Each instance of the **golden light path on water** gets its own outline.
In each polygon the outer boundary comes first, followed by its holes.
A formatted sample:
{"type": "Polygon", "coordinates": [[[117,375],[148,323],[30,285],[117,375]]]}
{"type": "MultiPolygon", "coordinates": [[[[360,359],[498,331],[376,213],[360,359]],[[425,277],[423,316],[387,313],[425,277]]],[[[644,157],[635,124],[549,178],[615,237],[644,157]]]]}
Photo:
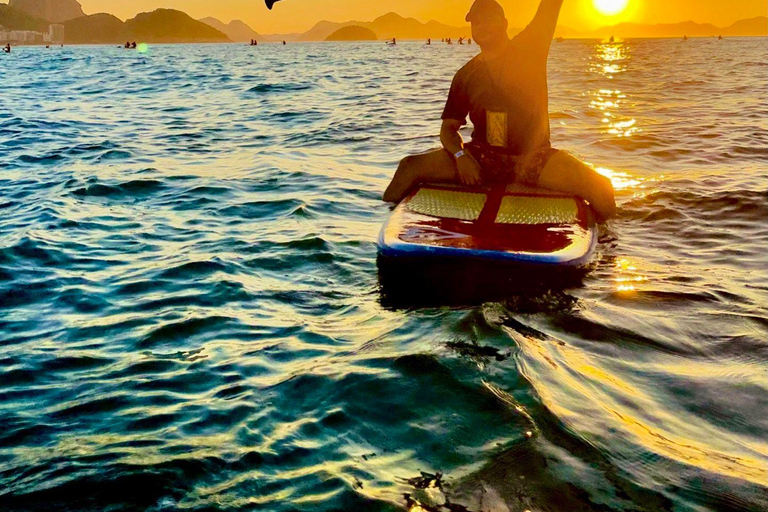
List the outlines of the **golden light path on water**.
{"type": "MultiPolygon", "coordinates": [[[[537,387],[545,403],[566,425],[573,421],[573,429],[585,432],[589,427],[581,420],[587,415],[605,416],[604,422],[619,421],[624,430],[623,434],[653,452],[685,464],[692,464],[716,473],[760,483],[768,482],[768,464],[756,457],[731,451],[727,442],[720,445],[701,442],[700,434],[663,409],[656,408],[644,389],[637,383],[619,380],[599,362],[564,339],[539,340],[509,330],[527,355],[549,373],[546,384],[537,387]],[[574,408],[564,405],[574,403],[574,396],[585,402],[574,408]]],[[[621,114],[626,102],[632,101],[631,94],[613,87],[602,87],[587,94],[590,98],[588,108],[601,113],[599,131],[604,135],[618,139],[630,139],[643,133],[635,118],[621,114]]],[[[645,262],[630,256],[617,256],[614,262],[612,276],[617,300],[633,301],[645,290],[653,291],[655,287],[651,275],[663,276],[667,271],[662,268],[644,268],[645,262]]],[[[632,50],[629,43],[608,41],[596,45],[588,65],[589,71],[609,82],[628,71],[632,50]]],[[[641,200],[663,183],[664,176],[660,174],[655,178],[645,178],[604,167],[595,166],[597,171],[611,180],[617,194],[631,193],[633,199],[641,200]]],[[[627,5],[626,1],[595,0],[596,7],[604,14],[620,13],[627,5]]],[[[690,373],[684,361],[670,373],[690,373]]],[[[754,445],[751,453],[760,453],[760,446],[754,445]]],[[[713,368],[713,378],[719,374],[713,368]]]]}

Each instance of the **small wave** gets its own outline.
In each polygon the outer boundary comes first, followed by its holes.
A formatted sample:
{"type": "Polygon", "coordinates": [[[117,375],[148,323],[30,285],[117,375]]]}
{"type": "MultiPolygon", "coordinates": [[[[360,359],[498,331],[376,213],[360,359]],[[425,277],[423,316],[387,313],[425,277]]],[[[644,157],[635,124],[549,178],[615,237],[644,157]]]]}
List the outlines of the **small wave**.
{"type": "Polygon", "coordinates": [[[137,343],[137,347],[143,349],[147,349],[171,343],[184,342],[189,346],[192,344],[191,338],[202,335],[208,332],[220,330],[227,325],[236,323],[232,318],[221,316],[208,316],[204,318],[191,318],[175,322],[169,322],[161,325],[155,328],[141,340],[137,343]]]}
{"type": "Polygon", "coordinates": [[[30,155],[26,154],[18,156],[17,160],[23,163],[30,164],[39,164],[43,165],[55,163],[65,159],[65,156],[58,152],[41,155],[30,155]]]}
{"type": "Polygon", "coordinates": [[[284,200],[257,201],[230,206],[218,210],[220,215],[246,220],[259,219],[289,215],[293,214],[296,210],[304,207],[304,202],[298,199],[282,199],[284,200]]]}
{"type": "Polygon", "coordinates": [[[294,92],[308,90],[313,88],[312,84],[292,83],[283,83],[281,84],[260,84],[250,88],[245,92],[250,93],[256,93],[260,94],[271,93],[294,92]]]}
{"type": "Polygon", "coordinates": [[[73,195],[84,197],[137,197],[149,195],[157,193],[165,189],[166,185],[161,181],[157,180],[133,180],[116,185],[110,185],[97,183],[86,187],[82,187],[72,191],[73,195]]]}
{"type": "Polygon", "coordinates": [[[103,153],[97,157],[97,161],[122,160],[128,159],[132,157],[132,155],[129,151],[112,149],[103,153]]]}

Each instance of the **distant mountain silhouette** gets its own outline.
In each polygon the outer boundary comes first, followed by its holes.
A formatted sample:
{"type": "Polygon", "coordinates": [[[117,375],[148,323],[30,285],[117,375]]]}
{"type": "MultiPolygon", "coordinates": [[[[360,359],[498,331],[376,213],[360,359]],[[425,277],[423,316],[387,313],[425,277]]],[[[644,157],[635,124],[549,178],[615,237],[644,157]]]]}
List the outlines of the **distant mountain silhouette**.
{"type": "Polygon", "coordinates": [[[298,39],[302,41],[322,41],[341,28],[349,26],[359,26],[373,31],[379,38],[386,39],[396,38],[401,39],[419,39],[468,36],[471,34],[469,26],[461,27],[454,27],[434,21],[423,23],[413,18],[406,18],[392,12],[376,18],[373,22],[352,21],[340,23],[327,21],[322,21],[316,24],[313,28],[301,35],[298,39]]]}
{"type": "Polygon", "coordinates": [[[124,22],[110,14],[103,13],[82,17],[65,22],[65,42],[72,44],[124,43],[128,40],[152,43],[207,42],[228,42],[229,38],[223,33],[204,23],[193,19],[183,12],[166,9],[159,9],[150,13],[141,13],[134,18],[124,22]]]}
{"type": "MultiPolygon", "coordinates": [[[[26,30],[47,32],[50,21],[65,20],[65,43],[121,43],[128,39],[152,43],[215,42],[262,40],[324,41],[342,28],[354,26],[372,31],[378,38],[419,39],[470,36],[470,26],[456,27],[433,21],[425,23],[390,12],[370,22],[351,21],[342,23],[322,21],[303,34],[284,34],[260,35],[242,21],[236,20],[226,25],[213,17],[197,21],[179,10],[159,9],[149,13],[142,13],[124,23],[112,15],[104,13],[85,16],[77,0],[11,0],[9,5],[0,3],[0,26],[8,30],[26,30]]],[[[579,31],[559,25],[554,35],[572,38],[607,38],[611,36],[622,38],[701,36],[768,36],[768,17],[761,16],[738,21],[730,26],[720,28],[713,25],[688,22],[655,25],[634,23],[624,23],[589,31],[579,31]]],[[[512,36],[521,30],[510,28],[509,32],[512,36]]]]}
{"type": "Polygon", "coordinates": [[[75,0],[10,0],[9,6],[37,18],[53,23],[58,23],[85,16],[80,3],[75,0]]]}
{"type": "Polygon", "coordinates": [[[229,24],[225,24],[221,21],[212,17],[209,17],[198,20],[204,23],[227,35],[230,40],[237,42],[248,42],[253,39],[258,40],[265,40],[265,38],[252,29],[249,25],[240,20],[232,20],[229,24]]]}
{"type": "Polygon", "coordinates": [[[350,26],[342,27],[326,38],[326,41],[364,41],[377,40],[378,38],[376,34],[370,29],[360,26],[352,25],[350,26]]]}
{"type": "Polygon", "coordinates": [[[736,22],[730,26],[723,29],[722,35],[735,36],[768,36],[768,17],[764,16],[741,20],[736,22]]]}
{"type": "Polygon", "coordinates": [[[11,7],[7,4],[0,4],[0,26],[10,30],[47,31],[49,23],[48,21],[34,17],[22,11],[11,7]]]}
{"type": "Polygon", "coordinates": [[[149,43],[201,42],[225,42],[230,40],[225,34],[202,22],[195,20],[185,13],[177,10],[167,9],[158,9],[148,13],[142,13],[131,19],[126,21],[125,26],[131,38],[149,43]]]}
{"type": "MultiPolygon", "coordinates": [[[[555,35],[572,38],[607,38],[613,35],[624,38],[637,37],[680,37],[684,35],[705,37],[721,35],[730,36],[768,36],[768,17],[758,17],[739,21],[728,27],[720,28],[710,24],[701,24],[690,21],[671,24],[652,24],[626,23],[605,27],[591,31],[578,31],[562,25],[558,26],[555,35]]],[[[370,22],[353,21],[341,22],[320,21],[308,31],[298,36],[293,35],[293,39],[304,41],[323,41],[332,33],[346,26],[358,26],[370,29],[382,39],[394,37],[401,39],[417,39],[470,36],[470,26],[456,27],[433,21],[422,23],[413,18],[405,18],[395,13],[389,13],[370,22]]],[[[521,28],[510,28],[508,33],[512,36],[520,32],[521,28]]],[[[273,38],[292,39],[291,35],[282,36],[278,34],[273,38]]]]}
{"type": "Polygon", "coordinates": [[[64,23],[65,31],[65,43],[72,44],[86,44],[117,43],[124,44],[130,37],[124,22],[112,15],[105,13],[93,14],[95,15],[84,16],[64,23]]]}
{"type": "Polygon", "coordinates": [[[623,23],[598,29],[590,32],[579,32],[563,27],[558,27],[556,34],[566,37],[583,38],[607,38],[611,36],[626,38],[657,38],[682,37],[686,35],[690,37],[712,37],[720,35],[727,36],[768,36],[768,17],[758,17],[750,19],[741,20],[728,27],[718,27],[712,24],[701,24],[690,21],[671,24],[654,24],[623,23]]]}

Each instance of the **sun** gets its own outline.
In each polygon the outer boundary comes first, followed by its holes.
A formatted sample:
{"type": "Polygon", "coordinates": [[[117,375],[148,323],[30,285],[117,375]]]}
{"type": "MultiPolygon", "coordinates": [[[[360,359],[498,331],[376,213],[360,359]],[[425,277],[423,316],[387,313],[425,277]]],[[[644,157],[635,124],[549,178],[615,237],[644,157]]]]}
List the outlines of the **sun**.
{"type": "Polygon", "coordinates": [[[592,0],[595,7],[602,15],[609,16],[613,16],[623,12],[626,8],[630,0],[592,0]]]}

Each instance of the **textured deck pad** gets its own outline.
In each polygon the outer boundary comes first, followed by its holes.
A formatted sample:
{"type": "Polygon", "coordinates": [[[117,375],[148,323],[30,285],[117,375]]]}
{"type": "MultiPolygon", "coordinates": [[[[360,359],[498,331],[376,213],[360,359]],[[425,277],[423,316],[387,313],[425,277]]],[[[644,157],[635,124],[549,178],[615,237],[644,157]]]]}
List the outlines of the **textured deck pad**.
{"type": "Polygon", "coordinates": [[[391,257],[424,258],[475,258],[536,265],[573,266],[585,264],[593,255],[597,242],[596,224],[589,208],[581,199],[556,192],[526,187],[509,187],[505,190],[493,189],[472,189],[454,185],[426,185],[410,194],[395,209],[379,235],[378,245],[380,254],[391,257]]]}
{"type": "Polygon", "coordinates": [[[408,202],[406,207],[413,212],[436,217],[469,221],[474,221],[478,219],[488,197],[483,193],[467,192],[427,188],[421,188],[408,202]]]}
{"type": "Polygon", "coordinates": [[[569,224],[577,221],[579,211],[577,203],[573,198],[553,197],[506,196],[502,199],[495,222],[502,224],[525,224],[529,225],[544,224],[569,224]]]}

